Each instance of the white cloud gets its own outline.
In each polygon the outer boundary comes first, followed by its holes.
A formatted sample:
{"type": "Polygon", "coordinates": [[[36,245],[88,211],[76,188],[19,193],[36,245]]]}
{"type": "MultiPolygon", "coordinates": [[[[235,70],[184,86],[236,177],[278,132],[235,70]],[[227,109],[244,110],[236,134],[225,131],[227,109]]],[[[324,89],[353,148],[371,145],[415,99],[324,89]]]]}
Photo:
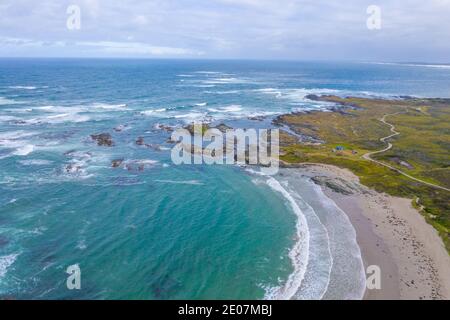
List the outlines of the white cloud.
{"type": "MultiPolygon", "coordinates": [[[[446,61],[450,55],[450,0],[377,0],[376,4],[382,8],[382,29],[372,32],[366,28],[367,6],[375,3],[371,0],[330,1],[326,0],[129,0],[42,0],[38,2],[30,0],[0,0],[0,36],[10,38],[7,46],[0,46],[0,55],[32,55],[39,47],[47,48],[49,56],[65,55],[70,47],[70,55],[92,54],[100,56],[202,56],[210,58],[335,59],[369,60],[446,61]],[[70,32],[66,27],[66,7],[77,2],[81,8],[82,21],[80,30],[70,32]],[[66,43],[66,46],[56,46],[55,42],[66,43]]],[[[38,54],[46,54],[42,48],[38,54]]]]}
{"type": "Polygon", "coordinates": [[[188,49],[172,47],[154,46],[148,44],[136,42],[124,42],[102,41],[97,42],[77,42],[76,45],[84,47],[94,47],[109,53],[118,54],[143,55],[154,55],[163,56],[167,55],[171,56],[182,55],[202,55],[203,53],[199,51],[188,49]]]}
{"type": "Polygon", "coordinates": [[[97,53],[101,52],[116,55],[149,56],[178,56],[183,55],[194,56],[203,55],[201,51],[175,47],[155,46],[144,43],[136,42],[125,42],[103,41],[78,41],[74,42],[56,41],[42,41],[23,38],[0,37],[0,45],[3,47],[23,48],[38,47],[56,48],[61,47],[69,47],[73,50],[79,49],[83,50],[88,49],[94,49],[93,53],[97,53]]]}

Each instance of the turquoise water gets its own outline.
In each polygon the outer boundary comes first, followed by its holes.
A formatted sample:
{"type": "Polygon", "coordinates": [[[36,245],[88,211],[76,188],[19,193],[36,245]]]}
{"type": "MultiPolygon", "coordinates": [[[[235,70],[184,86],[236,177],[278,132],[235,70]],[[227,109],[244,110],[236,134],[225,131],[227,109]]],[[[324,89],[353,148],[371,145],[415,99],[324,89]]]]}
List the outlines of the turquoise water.
{"type": "Polygon", "coordinates": [[[170,159],[171,144],[165,143],[170,134],[159,126],[180,127],[194,120],[225,123],[234,127],[270,127],[272,118],[278,114],[295,111],[328,108],[332,105],[306,100],[308,93],[392,97],[403,95],[450,97],[450,70],[445,67],[357,64],[227,61],[91,60],[28,60],[2,59],[0,67],[0,297],[44,299],[197,299],[328,298],[357,297],[360,292],[359,251],[348,223],[341,214],[303,175],[293,181],[280,176],[273,178],[281,184],[234,166],[175,166],[170,159]],[[350,251],[357,273],[344,275],[348,282],[336,281],[340,276],[329,262],[342,260],[350,251]],[[81,290],[67,290],[65,268],[77,263],[82,271],[81,290]],[[112,147],[97,146],[89,135],[109,132],[114,142],[112,147]],[[342,218],[337,224],[349,232],[346,238],[332,238],[335,232],[329,219],[337,214],[342,218]],[[139,137],[156,147],[139,146],[134,142],[139,137]],[[123,159],[122,167],[112,169],[111,160],[123,159]],[[250,116],[266,116],[265,121],[250,121],[250,116]],[[347,244],[354,249],[343,252],[340,245],[347,244]],[[304,217],[305,225],[298,224],[304,217]]]}

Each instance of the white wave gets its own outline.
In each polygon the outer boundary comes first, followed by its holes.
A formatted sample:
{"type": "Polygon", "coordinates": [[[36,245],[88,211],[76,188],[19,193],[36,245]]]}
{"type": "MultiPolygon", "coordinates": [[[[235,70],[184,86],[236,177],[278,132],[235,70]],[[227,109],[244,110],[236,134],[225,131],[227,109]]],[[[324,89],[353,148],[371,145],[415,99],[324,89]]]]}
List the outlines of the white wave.
{"type": "Polygon", "coordinates": [[[280,112],[272,111],[260,111],[256,112],[250,113],[247,115],[250,117],[264,117],[268,116],[277,115],[282,113],[284,112],[278,111],[280,112]]]}
{"type": "Polygon", "coordinates": [[[26,117],[14,117],[8,116],[0,117],[0,121],[16,121],[20,124],[30,125],[39,124],[55,124],[69,122],[86,122],[92,119],[88,116],[80,113],[86,112],[88,110],[84,107],[74,107],[54,106],[48,105],[50,106],[44,106],[26,109],[28,112],[39,111],[44,112],[44,114],[39,114],[32,118],[26,117]]]}
{"type": "Polygon", "coordinates": [[[17,257],[20,254],[16,253],[14,254],[12,254],[0,257],[0,279],[4,277],[7,272],[9,267],[16,261],[17,257]]]}
{"type": "Polygon", "coordinates": [[[285,187],[294,198],[306,217],[310,234],[310,239],[309,243],[310,247],[308,265],[303,281],[297,292],[293,298],[301,300],[322,299],[327,292],[330,281],[331,273],[333,265],[333,259],[330,247],[330,240],[327,228],[323,224],[315,211],[303,198],[297,191],[299,186],[293,187],[296,189],[288,189],[288,182],[284,180],[285,187]]]}
{"type": "Polygon", "coordinates": [[[4,97],[0,97],[0,105],[7,105],[18,104],[23,103],[12,99],[9,99],[4,97]]]}
{"type": "Polygon", "coordinates": [[[70,151],[65,153],[65,156],[72,157],[70,158],[81,160],[91,160],[93,157],[92,153],[83,151],[70,151]]]}
{"type": "Polygon", "coordinates": [[[88,105],[62,106],[49,105],[31,108],[27,110],[32,111],[40,111],[50,113],[72,114],[73,115],[81,113],[101,112],[110,111],[122,111],[131,110],[127,106],[127,104],[117,104],[97,103],[93,103],[88,105]]]}
{"type": "Polygon", "coordinates": [[[230,105],[230,106],[219,108],[210,108],[207,110],[211,112],[226,113],[232,113],[242,111],[242,106],[240,105],[230,105]]]}
{"type": "Polygon", "coordinates": [[[38,117],[30,119],[25,120],[21,120],[26,124],[60,124],[69,122],[76,123],[86,122],[92,120],[89,116],[76,113],[62,113],[64,114],[59,114],[55,115],[38,117]]]}
{"type": "Polygon", "coordinates": [[[4,132],[0,133],[0,146],[3,140],[4,141],[16,140],[30,137],[39,134],[37,133],[39,132],[18,130],[19,131],[12,131],[4,132]]]}
{"type": "Polygon", "coordinates": [[[213,71],[197,71],[193,73],[202,74],[221,74],[221,72],[213,71]]]}
{"type": "Polygon", "coordinates": [[[25,166],[36,166],[49,165],[53,163],[53,162],[49,160],[37,159],[32,159],[30,160],[23,160],[19,161],[19,163],[25,166]]]}
{"type": "Polygon", "coordinates": [[[31,144],[28,144],[24,146],[19,148],[11,154],[14,155],[21,156],[25,156],[33,152],[35,148],[35,146],[31,144]]]}
{"type": "Polygon", "coordinates": [[[64,164],[62,168],[63,176],[70,179],[87,179],[94,176],[92,173],[88,173],[87,169],[87,165],[91,161],[87,159],[72,159],[69,164],[64,164]]]}
{"type": "Polygon", "coordinates": [[[179,119],[183,120],[184,122],[189,123],[195,121],[211,122],[211,118],[208,116],[207,112],[202,113],[198,112],[191,112],[189,113],[181,114],[172,116],[172,118],[179,119]]]}
{"type": "Polygon", "coordinates": [[[6,108],[2,110],[6,111],[4,112],[13,113],[22,113],[20,114],[31,112],[34,110],[31,108],[6,108]]]}
{"type": "Polygon", "coordinates": [[[126,110],[127,106],[127,104],[113,104],[99,103],[95,103],[86,107],[89,109],[93,108],[93,109],[112,110],[126,110]]]}
{"type": "Polygon", "coordinates": [[[205,184],[200,181],[196,180],[155,180],[153,181],[163,183],[175,184],[179,184],[196,185],[203,185],[205,184]]]}
{"type": "Polygon", "coordinates": [[[324,194],[321,187],[309,181],[316,195],[312,195],[311,200],[318,201],[326,214],[321,219],[328,231],[330,239],[330,248],[334,261],[328,289],[324,299],[362,299],[364,295],[366,286],[366,277],[362,258],[360,248],[356,240],[356,232],[347,215],[335,202],[324,194]]]}
{"type": "Polygon", "coordinates": [[[34,86],[23,86],[17,85],[19,86],[10,86],[7,88],[14,89],[30,90],[35,90],[38,88],[34,86]]]}
{"type": "Polygon", "coordinates": [[[142,171],[147,168],[151,168],[158,164],[160,162],[159,161],[148,159],[129,159],[122,162],[124,163],[120,166],[124,169],[130,171],[142,171]]]}
{"type": "Polygon", "coordinates": [[[257,89],[253,91],[265,94],[275,95],[278,98],[284,98],[295,102],[299,102],[304,101],[306,96],[310,94],[322,95],[333,94],[338,94],[343,91],[332,89],[318,89],[320,88],[312,89],[301,88],[291,89],[284,89],[266,88],[261,89],[257,89]]]}
{"type": "Polygon", "coordinates": [[[282,95],[280,89],[270,88],[264,88],[260,89],[256,89],[253,91],[268,94],[275,95],[277,97],[281,97],[282,95]]]}
{"type": "MultiPolygon", "coordinates": [[[[330,199],[322,192],[321,188],[305,178],[300,172],[286,170],[285,174],[279,177],[281,181],[275,180],[272,176],[266,183],[286,198],[299,218],[297,222],[297,230],[307,230],[308,239],[307,254],[303,251],[306,250],[297,244],[291,249],[289,256],[293,262],[294,270],[286,282],[275,287],[265,286],[265,299],[362,299],[365,289],[365,274],[360,250],[356,240],[356,233],[346,214],[330,199]],[[303,254],[303,258],[299,258],[298,254],[303,254]],[[292,183],[294,187],[288,187],[292,183]],[[296,192],[301,190],[302,194],[296,192]]],[[[249,169],[245,170],[253,174],[265,176],[260,172],[249,169]]],[[[306,242],[304,232],[303,239],[300,235],[298,239],[306,242]]]]}
{"type": "Polygon", "coordinates": [[[207,104],[207,102],[204,102],[200,103],[196,103],[195,106],[199,106],[200,107],[208,105],[207,104]]]}
{"type": "Polygon", "coordinates": [[[289,256],[293,264],[294,270],[289,276],[285,284],[281,287],[274,290],[271,297],[272,299],[287,300],[292,299],[298,290],[303,281],[308,264],[309,256],[309,241],[310,235],[307,221],[302,211],[299,207],[294,199],[289,193],[279,182],[272,177],[269,177],[267,181],[268,186],[274,190],[282,194],[288,202],[297,216],[296,231],[297,241],[289,252],[289,256]]]}
{"type": "Polygon", "coordinates": [[[0,122],[6,122],[15,121],[19,121],[20,119],[20,118],[13,116],[0,116],[0,122]]]}
{"type": "Polygon", "coordinates": [[[242,106],[240,105],[229,105],[231,106],[224,107],[222,110],[225,112],[237,112],[242,110],[242,106]]]}
{"type": "Polygon", "coordinates": [[[251,168],[246,167],[245,170],[247,172],[250,174],[261,176],[266,176],[262,171],[258,171],[251,168]]]}
{"type": "Polygon", "coordinates": [[[202,84],[211,85],[218,85],[237,84],[243,84],[250,83],[249,81],[245,79],[236,78],[230,77],[232,78],[215,78],[201,81],[202,84]]]}
{"type": "Polygon", "coordinates": [[[158,108],[160,109],[156,109],[141,111],[140,114],[145,115],[152,115],[156,113],[159,113],[167,111],[167,109],[165,108],[158,108]]]}
{"type": "Polygon", "coordinates": [[[16,155],[17,156],[25,156],[33,152],[36,146],[23,139],[33,136],[37,134],[36,132],[16,131],[11,131],[9,132],[0,133],[0,147],[11,149],[16,149],[11,153],[0,157],[1,159],[16,155]]]}
{"type": "Polygon", "coordinates": [[[424,64],[416,63],[418,64],[412,63],[399,63],[381,62],[366,62],[370,64],[385,65],[401,66],[414,67],[422,67],[431,68],[446,69],[450,69],[450,65],[446,64],[424,64]]]}
{"type": "Polygon", "coordinates": [[[37,110],[48,111],[52,111],[57,107],[50,105],[46,106],[43,106],[30,109],[28,110],[37,110]]]}
{"type": "Polygon", "coordinates": [[[221,95],[230,94],[236,94],[240,92],[239,90],[228,90],[224,91],[204,91],[204,93],[211,94],[217,94],[221,95]]]}
{"type": "Polygon", "coordinates": [[[89,151],[82,151],[84,150],[77,151],[73,150],[64,153],[65,156],[70,159],[67,163],[63,164],[60,173],[62,173],[62,177],[64,177],[70,179],[86,179],[90,178],[94,176],[96,171],[103,168],[110,167],[111,163],[110,154],[97,152],[95,154],[89,151]]]}
{"type": "Polygon", "coordinates": [[[194,85],[188,85],[192,87],[203,88],[212,88],[216,86],[215,84],[201,84],[197,85],[193,84],[194,85]]]}
{"type": "Polygon", "coordinates": [[[148,165],[152,166],[160,162],[156,161],[158,160],[144,159],[133,159],[123,162],[126,163],[133,163],[143,165],[148,165]]]}

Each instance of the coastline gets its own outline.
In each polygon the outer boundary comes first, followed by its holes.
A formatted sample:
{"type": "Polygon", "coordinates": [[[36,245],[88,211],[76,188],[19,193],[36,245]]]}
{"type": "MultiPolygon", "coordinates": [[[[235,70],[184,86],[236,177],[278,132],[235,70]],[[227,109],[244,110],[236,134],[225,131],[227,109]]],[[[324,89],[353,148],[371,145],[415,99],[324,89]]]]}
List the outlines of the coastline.
{"type": "Polygon", "coordinates": [[[360,247],[365,268],[370,265],[378,265],[381,270],[381,290],[366,290],[364,299],[411,299],[415,300],[424,299],[450,299],[450,258],[441,239],[436,231],[412,205],[410,199],[400,198],[379,193],[360,184],[358,177],[348,170],[329,165],[319,164],[302,164],[298,168],[302,173],[311,177],[320,177],[319,182],[325,194],[337,204],[347,215],[356,231],[358,243],[360,247]]]}

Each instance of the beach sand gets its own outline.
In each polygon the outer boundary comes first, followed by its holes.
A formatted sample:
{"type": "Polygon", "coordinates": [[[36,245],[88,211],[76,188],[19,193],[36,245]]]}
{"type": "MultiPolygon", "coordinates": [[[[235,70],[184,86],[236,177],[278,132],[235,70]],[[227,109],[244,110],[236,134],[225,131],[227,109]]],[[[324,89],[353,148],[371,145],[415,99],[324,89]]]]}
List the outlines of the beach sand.
{"type": "Polygon", "coordinates": [[[364,299],[450,299],[450,258],[438,233],[411,204],[411,199],[398,198],[376,192],[360,184],[358,177],[348,170],[338,168],[334,166],[318,164],[304,164],[299,169],[304,174],[313,177],[321,177],[320,185],[324,191],[348,216],[356,230],[358,243],[361,249],[365,268],[371,265],[378,265],[381,270],[381,289],[366,290],[364,299]]]}

